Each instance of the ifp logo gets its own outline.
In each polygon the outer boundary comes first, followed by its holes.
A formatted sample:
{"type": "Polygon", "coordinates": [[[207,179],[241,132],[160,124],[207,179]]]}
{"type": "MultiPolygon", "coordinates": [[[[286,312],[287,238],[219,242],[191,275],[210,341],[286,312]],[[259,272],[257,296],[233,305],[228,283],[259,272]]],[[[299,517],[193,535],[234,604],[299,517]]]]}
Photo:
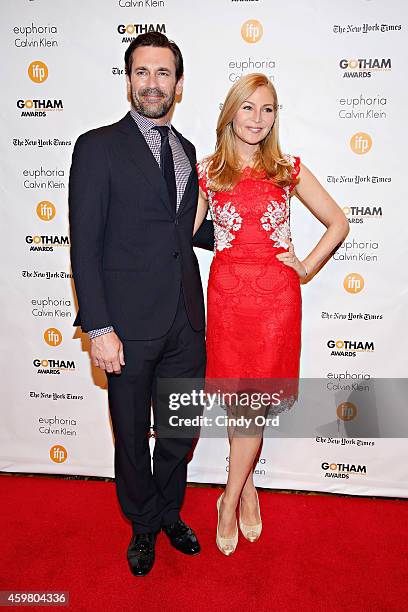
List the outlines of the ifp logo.
{"type": "Polygon", "coordinates": [[[251,19],[244,22],[241,28],[241,35],[244,41],[248,43],[256,43],[262,38],[263,32],[263,27],[261,23],[257,20],[251,19]]]}
{"type": "Polygon", "coordinates": [[[68,457],[68,454],[66,448],[61,445],[55,445],[50,448],[49,455],[51,460],[56,463],[62,463],[66,461],[68,457]]]}
{"type": "Polygon", "coordinates": [[[370,135],[366,133],[362,132],[358,132],[351,137],[350,142],[350,147],[353,152],[359,155],[363,155],[369,152],[372,146],[372,139],[370,135]]]}
{"type": "Polygon", "coordinates": [[[60,331],[58,329],[54,328],[48,328],[44,333],[43,337],[44,337],[45,342],[50,346],[54,347],[59,346],[62,342],[62,335],[60,331]]]}
{"type": "Polygon", "coordinates": [[[343,282],[343,286],[346,291],[350,293],[354,294],[358,293],[362,291],[364,287],[364,278],[360,274],[356,273],[349,273],[345,278],[343,282]]]}
{"type": "Polygon", "coordinates": [[[48,77],[48,67],[44,62],[40,61],[32,61],[28,68],[28,75],[31,80],[35,83],[43,83],[48,77]]]}
{"type": "Polygon", "coordinates": [[[42,201],[37,204],[36,210],[38,217],[43,221],[49,221],[54,218],[56,214],[56,210],[55,206],[52,202],[48,201],[42,201]]]}
{"type": "Polygon", "coordinates": [[[348,421],[352,420],[356,417],[357,411],[355,404],[348,402],[343,402],[338,405],[336,412],[339,419],[343,421],[348,421]]]}

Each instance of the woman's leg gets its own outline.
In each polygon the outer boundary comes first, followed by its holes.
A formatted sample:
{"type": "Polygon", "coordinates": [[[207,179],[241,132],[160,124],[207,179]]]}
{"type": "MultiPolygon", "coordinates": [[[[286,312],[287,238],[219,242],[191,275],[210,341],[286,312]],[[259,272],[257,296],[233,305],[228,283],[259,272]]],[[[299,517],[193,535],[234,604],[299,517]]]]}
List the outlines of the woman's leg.
{"type": "Polygon", "coordinates": [[[255,458],[254,463],[248,475],[241,493],[241,500],[242,504],[241,509],[241,518],[243,523],[247,525],[255,525],[259,522],[261,517],[259,516],[256,489],[253,478],[254,468],[260,452],[258,452],[255,458]]]}
{"type": "Polygon", "coordinates": [[[220,510],[220,519],[219,530],[221,537],[233,537],[235,532],[236,510],[242,492],[243,495],[243,521],[247,524],[254,524],[258,522],[256,498],[252,475],[254,462],[257,455],[262,438],[260,432],[249,437],[243,437],[241,433],[237,433],[237,427],[228,427],[228,432],[230,443],[229,468],[227,482],[220,510]],[[244,503],[246,507],[244,512],[244,503]]]}

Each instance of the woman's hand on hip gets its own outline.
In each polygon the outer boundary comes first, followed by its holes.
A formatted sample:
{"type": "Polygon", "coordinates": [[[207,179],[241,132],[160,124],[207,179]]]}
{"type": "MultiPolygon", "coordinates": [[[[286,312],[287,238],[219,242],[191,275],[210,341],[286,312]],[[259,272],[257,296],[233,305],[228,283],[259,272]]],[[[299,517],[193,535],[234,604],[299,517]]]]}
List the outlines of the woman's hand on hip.
{"type": "Polygon", "coordinates": [[[288,252],[280,253],[275,256],[281,261],[281,262],[295,270],[300,278],[305,278],[308,274],[307,270],[305,266],[297,257],[295,253],[293,243],[290,241],[285,241],[288,245],[288,252]]]}

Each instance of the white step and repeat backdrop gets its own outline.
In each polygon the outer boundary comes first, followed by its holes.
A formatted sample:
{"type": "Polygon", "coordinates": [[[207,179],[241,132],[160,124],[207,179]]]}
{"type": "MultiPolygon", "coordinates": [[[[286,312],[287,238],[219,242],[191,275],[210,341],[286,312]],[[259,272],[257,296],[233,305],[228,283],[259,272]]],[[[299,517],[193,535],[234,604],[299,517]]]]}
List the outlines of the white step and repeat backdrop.
{"type": "MultiPolygon", "coordinates": [[[[213,150],[219,106],[230,86],[245,72],[265,72],[276,84],[281,106],[281,141],[284,151],[298,155],[340,204],[350,220],[350,234],[335,256],[313,280],[303,287],[303,335],[301,371],[304,378],[322,377],[339,388],[375,378],[407,377],[407,201],[402,187],[406,178],[406,45],[408,6],[403,0],[289,0],[285,3],[269,0],[2,0],[1,34],[3,87],[0,101],[3,130],[1,149],[2,238],[1,243],[2,362],[0,470],[106,476],[113,476],[113,447],[104,376],[90,368],[87,339],[72,328],[75,306],[70,270],[67,213],[67,186],[73,144],[80,133],[117,120],[128,111],[123,63],[124,50],[135,35],[150,30],[161,30],[180,45],[185,58],[185,93],[175,112],[174,125],[196,144],[200,158],[213,150]]],[[[307,438],[266,439],[255,474],[259,486],[364,494],[408,496],[408,446],[405,438],[370,438],[339,445],[329,434],[307,438]]],[[[201,439],[189,467],[189,481],[222,483],[226,480],[228,447],[225,440],[201,439]]],[[[293,242],[300,258],[306,255],[325,229],[296,198],[292,200],[293,242]]],[[[334,408],[328,419],[338,424],[352,417],[356,408],[347,406],[343,414],[334,408]]],[[[205,285],[212,254],[198,251],[205,285]]]]}

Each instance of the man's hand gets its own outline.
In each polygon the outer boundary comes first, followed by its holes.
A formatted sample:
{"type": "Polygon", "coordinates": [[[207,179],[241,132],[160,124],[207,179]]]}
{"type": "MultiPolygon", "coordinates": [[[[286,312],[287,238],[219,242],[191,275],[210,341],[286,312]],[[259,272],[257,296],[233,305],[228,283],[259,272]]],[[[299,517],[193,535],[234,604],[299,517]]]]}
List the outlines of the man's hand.
{"type": "Polygon", "coordinates": [[[91,339],[91,357],[93,364],[109,373],[121,374],[121,366],[125,366],[123,347],[122,343],[115,332],[110,332],[91,339]]]}

